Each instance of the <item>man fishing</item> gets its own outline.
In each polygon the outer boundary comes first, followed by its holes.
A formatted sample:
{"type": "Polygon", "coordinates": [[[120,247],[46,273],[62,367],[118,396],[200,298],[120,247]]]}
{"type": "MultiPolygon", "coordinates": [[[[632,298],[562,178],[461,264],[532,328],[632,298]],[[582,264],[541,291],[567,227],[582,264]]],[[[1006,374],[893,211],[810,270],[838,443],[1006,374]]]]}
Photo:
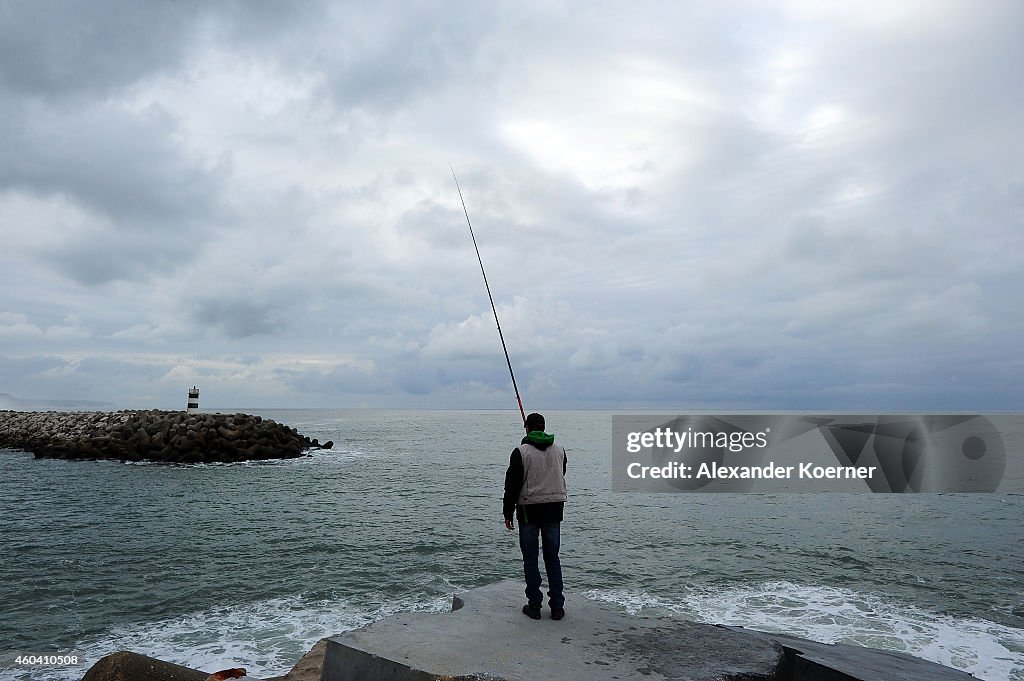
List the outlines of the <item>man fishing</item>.
{"type": "Polygon", "coordinates": [[[549,586],[549,603],[552,619],[561,620],[564,616],[563,582],[559,558],[560,526],[566,494],[565,473],[567,460],[564,448],[554,444],[554,437],[544,432],[546,420],[537,412],[526,416],[493,298],[467,208],[453,166],[452,172],[467,222],[519,407],[527,433],[519,447],[513,450],[506,473],[503,512],[505,528],[514,530],[513,513],[518,517],[520,545],[523,556],[528,603],[523,607],[523,613],[535,620],[541,618],[542,593],[540,589],[541,579],[538,567],[539,539],[542,539],[544,560],[549,586]]]}
{"type": "Polygon", "coordinates": [[[513,513],[519,522],[519,539],[523,560],[528,603],[523,607],[523,613],[535,620],[540,619],[543,600],[541,575],[538,568],[539,538],[542,542],[544,563],[549,585],[548,597],[552,620],[560,620],[565,616],[562,575],[559,557],[560,532],[564,503],[567,499],[565,477],[567,458],[564,448],[554,444],[554,436],[545,432],[545,419],[540,413],[530,413],[525,422],[527,433],[519,446],[512,451],[509,466],[506,472],[503,502],[504,526],[509,530],[514,529],[513,513]]]}

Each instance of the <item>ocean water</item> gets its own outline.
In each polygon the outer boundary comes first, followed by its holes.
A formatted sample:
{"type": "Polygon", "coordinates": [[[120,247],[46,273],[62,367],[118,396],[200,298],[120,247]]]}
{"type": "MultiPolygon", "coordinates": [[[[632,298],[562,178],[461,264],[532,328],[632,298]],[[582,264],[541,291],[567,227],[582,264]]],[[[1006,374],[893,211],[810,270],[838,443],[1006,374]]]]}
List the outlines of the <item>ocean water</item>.
{"type": "MultiPolygon", "coordinates": [[[[190,466],[37,460],[26,453],[0,452],[0,680],[77,680],[103,654],[126,649],[207,670],[244,666],[256,677],[283,674],[317,640],[403,610],[446,610],[453,592],[522,575],[515,535],[503,529],[500,514],[503,473],[520,432],[516,413],[490,411],[257,410],[335,447],[292,461],[190,466]],[[85,666],[26,669],[11,666],[14,654],[79,654],[85,666]]],[[[1024,496],[823,494],[779,495],[611,493],[611,413],[550,412],[549,428],[568,449],[570,498],[563,527],[562,554],[570,615],[573,598],[590,597],[639,614],[675,613],[693,619],[907,652],[993,680],[1024,679],[1024,496]]]]}

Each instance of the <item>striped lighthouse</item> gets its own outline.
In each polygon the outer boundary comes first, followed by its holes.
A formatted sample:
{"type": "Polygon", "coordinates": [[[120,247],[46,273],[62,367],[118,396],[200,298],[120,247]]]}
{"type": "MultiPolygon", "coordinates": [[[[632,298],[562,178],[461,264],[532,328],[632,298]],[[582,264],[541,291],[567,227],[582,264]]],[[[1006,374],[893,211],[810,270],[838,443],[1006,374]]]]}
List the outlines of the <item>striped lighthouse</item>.
{"type": "Polygon", "coordinates": [[[199,389],[194,386],[188,392],[187,413],[192,413],[198,411],[199,401],[199,389]]]}

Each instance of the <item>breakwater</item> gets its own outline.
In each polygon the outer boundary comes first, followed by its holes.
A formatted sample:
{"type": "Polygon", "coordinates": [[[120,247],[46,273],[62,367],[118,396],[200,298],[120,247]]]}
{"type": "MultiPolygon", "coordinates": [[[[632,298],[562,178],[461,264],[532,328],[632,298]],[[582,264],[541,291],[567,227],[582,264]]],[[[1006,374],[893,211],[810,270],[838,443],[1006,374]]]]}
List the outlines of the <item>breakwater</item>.
{"type": "Polygon", "coordinates": [[[156,410],[124,410],[115,412],[30,412],[0,411],[0,447],[30,451],[38,458],[87,459],[112,459],[126,461],[146,460],[174,463],[229,462],[300,457],[313,448],[330,448],[332,443],[323,444],[302,435],[295,429],[269,419],[247,414],[190,413],[156,410]]]}

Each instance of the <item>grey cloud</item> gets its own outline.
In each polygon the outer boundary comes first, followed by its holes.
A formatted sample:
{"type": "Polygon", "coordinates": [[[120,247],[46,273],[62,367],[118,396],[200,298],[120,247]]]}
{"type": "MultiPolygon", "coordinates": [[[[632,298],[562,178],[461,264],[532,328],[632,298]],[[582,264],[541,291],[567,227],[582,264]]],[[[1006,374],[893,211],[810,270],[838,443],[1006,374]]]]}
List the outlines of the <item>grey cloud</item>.
{"type": "Polygon", "coordinates": [[[177,405],[183,402],[185,386],[173,384],[169,386],[160,382],[172,364],[165,358],[156,356],[149,358],[128,357],[122,358],[99,354],[81,358],[54,356],[39,356],[26,359],[12,358],[0,354],[0,377],[14,389],[6,390],[0,383],[0,390],[22,398],[50,399],[83,400],[99,400],[123,407],[138,408],[139,404],[152,405],[177,405]]]}
{"type": "Polygon", "coordinates": [[[378,113],[400,109],[412,98],[455,84],[456,79],[473,68],[483,36],[495,22],[494,7],[486,4],[467,2],[449,4],[440,12],[430,3],[407,3],[400,14],[386,11],[386,7],[375,3],[359,2],[335,6],[331,24],[334,39],[320,43],[312,67],[324,75],[327,94],[343,109],[368,109],[378,113]]]}
{"type": "Polygon", "coordinates": [[[197,5],[189,1],[175,2],[142,3],[125,0],[97,0],[86,4],[40,0],[33,2],[6,2],[0,10],[0,82],[9,88],[32,96],[61,96],[94,90],[102,93],[124,86],[153,73],[178,65],[188,51],[198,18],[197,5]]]}
{"type": "Polygon", "coordinates": [[[222,220],[219,193],[225,177],[222,169],[208,168],[188,158],[174,140],[175,122],[158,110],[130,113],[105,103],[44,107],[37,103],[1,101],[12,115],[0,126],[0,142],[7,151],[0,162],[0,190],[28,192],[47,200],[68,202],[80,209],[81,224],[7,225],[11,228],[41,235],[33,256],[56,265],[61,273],[86,286],[119,279],[141,280],[172,271],[191,260],[202,246],[194,237],[206,222],[222,220]]]}
{"type": "Polygon", "coordinates": [[[404,212],[397,221],[396,228],[404,238],[411,239],[429,246],[432,251],[447,252],[454,257],[454,250],[464,255],[470,242],[469,232],[465,224],[465,217],[454,209],[453,205],[444,205],[432,200],[424,200],[404,212]]]}
{"type": "Polygon", "coordinates": [[[103,381],[109,381],[115,383],[134,383],[138,389],[150,384],[165,375],[168,367],[166,362],[153,362],[125,361],[119,358],[106,356],[84,358],[77,363],[76,374],[82,382],[103,381]]]}
{"type": "Polygon", "coordinates": [[[174,271],[194,256],[195,246],[181,234],[162,234],[154,238],[146,234],[121,233],[116,231],[96,231],[69,239],[53,250],[44,254],[44,259],[54,263],[62,273],[79,283],[89,287],[118,280],[135,281],[152,280],[163,274],[174,271]]]}
{"type": "Polygon", "coordinates": [[[0,128],[0,140],[7,151],[0,165],[0,185],[44,193],[61,193],[75,198],[128,228],[158,224],[175,223],[179,228],[188,227],[190,220],[201,215],[207,220],[216,209],[216,193],[222,179],[218,172],[188,158],[175,139],[175,122],[166,114],[153,109],[136,114],[102,103],[66,108],[41,107],[35,103],[9,104],[10,117],[0,128]]]}
{"type": "Polygon", "coordinates": [[[284,330],[284,316],[283,305],[276,303],[262,303],[239,299],[208,298],[195,302],[192,313],[193,319],[203,325],[220,329],[230,339],[242,339],[252,336],[278,333],[284,330]]]}
{"type": "Polygon", "coordinates": [[[383,380],[376,368],[362,368],[339,363],[326,372],[319,370],[284,368],[276,369],[274,373],[298,393],[304,395],[312,395],[335,396],[340,394],[387,395],[392,392],[393,386],[389,381],[383,380]]]}
{"type": "Polygon", "coordinates": [[[0,355],[0,373],[7,381],[16,382],[21,380],[25,377],[35,375],[63,366],[66,362],[60,357],[41,355],[23,358],[16,358],[0,355]]]}

